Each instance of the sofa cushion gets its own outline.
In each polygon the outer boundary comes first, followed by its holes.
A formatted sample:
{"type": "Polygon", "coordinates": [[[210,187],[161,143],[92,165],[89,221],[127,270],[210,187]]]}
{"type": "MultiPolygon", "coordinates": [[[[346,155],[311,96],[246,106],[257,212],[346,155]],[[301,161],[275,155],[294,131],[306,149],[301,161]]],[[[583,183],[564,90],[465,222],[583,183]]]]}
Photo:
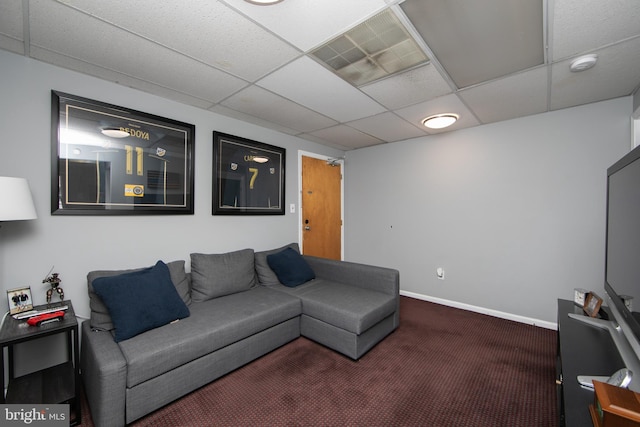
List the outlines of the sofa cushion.
{"type": "Polygon", "coordinates": [[[169,269],[162,261],[158,261],[155,266],[139,271],[108,277],[95,278],[92,283],[95,292],[102,300],[108,309],[115,329],[114,338],[116,342],[126,340],[143,332],[189,316],[189,310],[180,297],[171,280],[169,269]]]}
{"type": "Polygon", "coordinates": [[[396,308],[397,301],[394,296],[371,290],[318,278],[313,281],[296,288],[289,288],[282,286],[274,288],[296,296],[302,300],[303,314],[359,335],[394,312],[396,308]]]}
{"type": "Polygon", "coordinates": [[[254,249],[245,249],[238,251],[220,254],[207,254],[191,253],[192,301],[197,302],[202,302],[213,298],[247,290],[256,285],[254,262],[254,249]]]}
{"type": "MultiPolygon", "coordinates": [[[[90,324],[93,329],[104,330],[113,330],[114,328],[112,320],[109,311],[101,299],[95,292],[92,284],[95,279],[101,277],[110,277],[143,270],[143,268],[119,270],[99,270],[90,272],[87,276],[89,300],[90,304],[90,324]]],[[[170,273],[172,282],[183,301],[188,305],[191,303],[190,285],[190,281],[184,267],[185,262],[182,260],[167,263],[170,273]]]]}
{"type": "Polygon", "coordinates": [[[191,286],[189,277],[185,270],[185,261],[183,260],[168,263],[167,265],[169,269],[172,281],[179,295],[183,301],[187,305],[191,305],[191,286]]]}
{"type": "Polygon", "coordinates": [[[301,311],[301,299],[263,287],[255,287],[249,290],[201,302],[195,302],[190,306],[191,316],[178,322],[145,332],[129,340],[118,343],[127,361],[127,387],[131,387],[233,343],[300,315],[301,311]]]}
{"type": "Polygon", "coordinates": [[[295,287],[316,278],[314,272],[300,254],[291,248],[287,248],[282,251],[274,254],[267,255],[267,262],[282,284],[289,287],[295,287]]]}
{"type": "Polygon", "coordinates": [[[299,246],[297,243],[290,243],[289,245],[274,249],[265,251],[255,252],[255,268],[257,275],[258,282],[262,285],[267,286],[272,286],[281,284],[275,272],[272,270],[267,261],[267,256],[273,254],[278,253],[288,248],[291,248],[298,253],[300,253],[299,246]]]}

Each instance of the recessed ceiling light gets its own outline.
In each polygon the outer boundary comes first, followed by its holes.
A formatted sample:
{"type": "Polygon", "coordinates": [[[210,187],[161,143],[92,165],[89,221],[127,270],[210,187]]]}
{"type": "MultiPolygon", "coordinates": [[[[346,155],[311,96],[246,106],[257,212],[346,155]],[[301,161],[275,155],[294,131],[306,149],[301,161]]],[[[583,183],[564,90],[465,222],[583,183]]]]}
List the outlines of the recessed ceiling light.
{"type": "Polygon", "coordinates": [[[119,128],[112,127],[114,128],[104,128],[100,130],[103,135],[115,138],[123,138],[128,137],[131,135],[129,133],[119,128]]]}
{"type": "Polygon", "coordinates": [[[434,129],[440,129],[445,128],[452,125],[459,119],[459,115],[451,113],[446,113],[444,114],[439,114],[427,117],[422,121],[423,125],[429,128],[434,129]]]}
{"type": "Polygon", "coordinates": [[[593,54],[589,55],[584,55],[573,60],[570,65],[570,71],[574,72],[578,72],[587,70],[591,68],[596,65],[597,59],[597,55],[593,54]]]}
{"type": "Polygon", "coordinates": [[[244,0],[246,1],[253,4],[260,5],[271,5],[280,2],[284,0],[244,0]]]}

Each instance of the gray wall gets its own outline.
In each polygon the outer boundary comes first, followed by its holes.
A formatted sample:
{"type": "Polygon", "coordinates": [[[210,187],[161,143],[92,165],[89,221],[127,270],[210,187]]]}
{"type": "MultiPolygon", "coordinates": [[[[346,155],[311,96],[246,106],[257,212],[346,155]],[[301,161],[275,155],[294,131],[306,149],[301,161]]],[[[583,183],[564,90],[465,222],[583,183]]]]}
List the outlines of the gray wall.
{"type": "MultiPolygon", "coordinates": [[[[345,259],[400,268],[402,291],[553,322],[556,297],[571,298],[574,286],[601,290],[604,231],[604,171],[629,149],[632,97],[619,99],[456,132],[348,152],[345,169],[345,259]],[[435,268],[445,267],[445,281],[436,280],[435,268]]],[[[211,131],[218,130],[287,148],[287,205],[298,202],[297,149],[338,157],[343,153],[316,144],[11,54],[0,50],[0,124],[3,130],[0,175],[28,177],[39,217],[36,221],[5,223],[0,230],[0,286],[3,290],[30,284],[36,302],[44,302],[46,286],[40,283],[53,264],[61,275],[63,287],[79,313],[87,316],[86,273],[92,269],[139,267],[159,260],[188,259],[190,252],[221,252],[248,247],[263,249],[298,240],[297,213],[279,217],[215,217],[210,214],[211,192],[211,131]],[[54,89],[196,124],[195,216],[100,217],[50,216],[50,89],[54,89]]]]}
{"type": "Polygon", "coordinates": [[[3,131],[1,139],[0,175],[26,177],[29,181],[38,216],[34,221],[4,223],[0,229],[0,297],[5,298],[4,290],[29,285],[36,303],[44,303],[47,287],[41,281],[53,265],[61,278],[66,297],[71,299],[77,312],[85,316],[89,314],[85,275],[92,269],[130,268],[151,265],[160,258],[166,261],[181,259],[188,260],[191,252],[217,253],[250,247],[258,250],[274,247],[298,240],[298,215],[288,213],[289,204],[298,202],[298,149],[338,157],[343,155],[342,151],[331,149],[290,136],[133,90],[111,83],[51,66],[0,50],[0,127],[3,131]],[[51,95],[53,89],[146,112],[196,125],[195,152],[195,215],[126,217],[50,216],[50,149],[51,95]],[[286,216],[223,217],[211,214],[212,138],[213,129],[287,148],[286,216]]]}
{"type": "Polygon", "coordinates": [[[402,290],[414,294],[549,322],[556,322],[556,298],[572,299],[574,286],[602,292],[603,275],[606,168],[630,149],[632,97],[618,99],[424,138],[350,151],[346,156],[345,213],[346,259],[398,268],[400,272],[402,290]],[[445,280],[437,280],[436,267],[445,268],[445,280]]]}

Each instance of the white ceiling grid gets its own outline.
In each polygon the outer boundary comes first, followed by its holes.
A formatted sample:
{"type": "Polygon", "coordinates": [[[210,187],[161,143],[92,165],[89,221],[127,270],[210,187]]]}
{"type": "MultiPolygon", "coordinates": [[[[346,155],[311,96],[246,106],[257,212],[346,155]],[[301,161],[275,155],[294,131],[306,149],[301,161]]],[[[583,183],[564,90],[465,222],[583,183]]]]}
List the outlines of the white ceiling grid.
{"type": "Polygon", "coordinates": [[[188,104],[345,150],[455,130],[632,94],[640,84],[640,0],[475,0],[472,5],[465,0],[286,0],[271,6],[258,6],[242,0],[135,0],[1,0],[0,5],[0,48],[188,104]],[[357,88],[336,75],[309,55],[315,49],[385,10],[392,10],[415,38],[430,19],[445,29],[416,40],[432,62],[357,88]],[[428,115],[445,112],[460,113],[460,120],[450,128],[435,131],[422,127],[421,120],[428,115]],[[581,73],[570,73],[569,63],[586,52],[598,54],[597,66],[581,73]],[[467,41],[447,45],[449,31],[467,36],[467,41]],[[533,59],[519,60],[513,66],[512,57],[533,52],[533,59]],[[489,50],[476,43],[483,34],[489,37],[489,50]],[[539,47],[540,38],[546,39],[549,48],[539,47]]]}

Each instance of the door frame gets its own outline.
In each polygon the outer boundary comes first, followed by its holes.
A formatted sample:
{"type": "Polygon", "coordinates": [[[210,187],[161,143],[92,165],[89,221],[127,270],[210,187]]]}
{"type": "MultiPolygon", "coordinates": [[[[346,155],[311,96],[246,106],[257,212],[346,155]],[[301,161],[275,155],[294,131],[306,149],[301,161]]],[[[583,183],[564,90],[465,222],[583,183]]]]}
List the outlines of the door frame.
{"type": "Polygon", "coordinates": [[[344,240],[345,232],[344,209],[344,184],[345,178],[344,157],[336,157],[328,156],[302,150],[298,150],[298,202],[297,218],[298,234],[298,239],[299,245],[302,251],[303,245],[302,207],[302,156],[310,157],[327,161],[334,161],[335,163],[340,165],[340,170],[342,178],[340,185],[341,210],[340,214],[341,218],[341,260],[344,260],[344,240]]]}

